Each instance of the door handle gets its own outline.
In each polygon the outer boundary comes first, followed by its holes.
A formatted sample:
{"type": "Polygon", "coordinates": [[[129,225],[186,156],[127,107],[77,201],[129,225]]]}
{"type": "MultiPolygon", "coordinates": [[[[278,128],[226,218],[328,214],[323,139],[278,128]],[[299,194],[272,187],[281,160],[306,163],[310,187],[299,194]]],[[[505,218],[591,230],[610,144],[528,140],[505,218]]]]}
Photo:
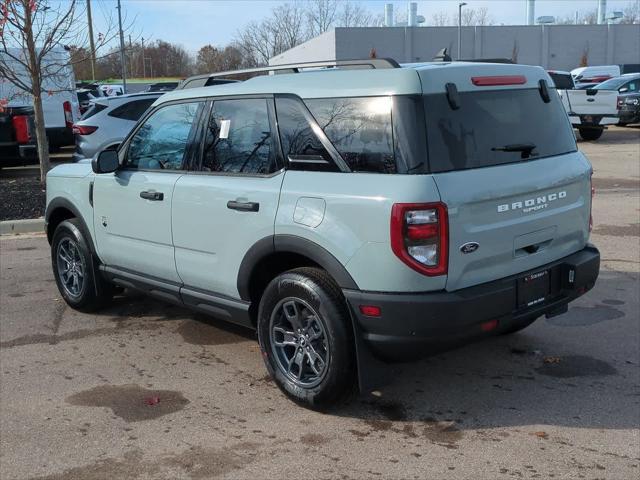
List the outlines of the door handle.
{"type": "Polygon", "coordinates": [[[234,210],[250,212],[259,212],[259,203],[255,202],[246,202],[232,201],[228,201],[227,208],[234,210]]]}
{"type": "Polygon", "coordinates": [[[140,193],[140,197],[146,200],[157,201],[163,201],[165,195],[161,192],[151,191],[143,191],[141,192],[140,193]]]}

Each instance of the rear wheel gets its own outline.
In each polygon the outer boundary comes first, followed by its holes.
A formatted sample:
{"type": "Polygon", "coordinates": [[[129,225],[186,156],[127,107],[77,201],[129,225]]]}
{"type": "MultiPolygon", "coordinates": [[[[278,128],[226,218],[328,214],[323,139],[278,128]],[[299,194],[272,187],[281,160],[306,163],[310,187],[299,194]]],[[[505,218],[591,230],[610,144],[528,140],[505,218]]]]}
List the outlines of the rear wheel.
{"type": "Polygon", "coordinates": [[[52,239],[51,250],[53,271],[56,283],[61,294],[66,303],[75,309],[83,311],[94,311],[106,305],[113,296],[113,287],[101,277],[96,270],[97,266],[88,246],[88,242],[78,220],[74,218],[61,222],[56,228],[52,239]]]}
{"type": "Polygon", "coordinates": [[[283,392],[295,401],[314,407],[325,407],[341,401],[355,386],[355,357],[353,337],[348,310],[340,289],[324,271],[314,268],[300,268],[278,275],[267,287],[261,299],[258,317],[258,334],[260,346],[267,369],[283,392]]]}
{"type": "Polygon", "coordinates": [[[598,139],[602,136],[604,129],[600,128],[601,129],[595,128],[580,128],[579,133],[582,139],[586,141],[594,141],[598,139]]]}

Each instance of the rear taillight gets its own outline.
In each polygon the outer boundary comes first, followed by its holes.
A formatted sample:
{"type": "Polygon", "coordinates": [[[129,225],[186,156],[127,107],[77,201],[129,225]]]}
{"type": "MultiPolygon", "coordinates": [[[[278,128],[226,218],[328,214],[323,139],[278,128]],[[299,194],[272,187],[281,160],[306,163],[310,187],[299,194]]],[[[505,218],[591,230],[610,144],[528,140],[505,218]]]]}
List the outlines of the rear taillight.
{"type": "Polygon", "coordinates": [[[425,275],[432,276],[443,275],[447,273],[448,261],[448,217],[446,205],[439,202],[426,204],[404,203],[394,204],[392,208],[391,221],[391,247],[395,255],[411,268],[425,275]]]}
{"type": "Polygon", "coordinates": [[[589,231],[590,233],[593,229],[593,217],[592,213],[593,207],[593,202],[595,194],[595,188],[593,185],[593,179],[591,174],[590,181],[591,199],[589,217],[589,231]]]}
{"type": "Polygon", "coordinates": [[[70,101],[66,101],[64,102],[63,103],[63,108],[65,120],[66,127],[68,128],[72,128],[73,124],[72,106],[70,101]]]}
{"type": "Polygon", "coordinates": [[[94,132],[99,128],[95,126],[74,125],[72,126],[72,130],[73,134],[86,135],[92,134],[94,132]]]}
{"type": "Polygon", "coordinates": [[[619,111],[622,107],[624,103],[624,98],[619,96],[617,98],[617,108],[619,111]]]}
{"type": "Polygon", "coordinates": [[[522,75],[510,75],[508,76],[493,76],[471,77],[472,83],[476,86],[492,86],[515,85],[521,85],[527,83],[526,77],[522,75]]]}
{"type": "Polygon", "coordinates": [[[12,119],[13,128],[15,133],[16,140],[18,144],[28,144],[30,141],[31,134],[30,136],[29,117],[26,115],[15,115],[12,119]]]}

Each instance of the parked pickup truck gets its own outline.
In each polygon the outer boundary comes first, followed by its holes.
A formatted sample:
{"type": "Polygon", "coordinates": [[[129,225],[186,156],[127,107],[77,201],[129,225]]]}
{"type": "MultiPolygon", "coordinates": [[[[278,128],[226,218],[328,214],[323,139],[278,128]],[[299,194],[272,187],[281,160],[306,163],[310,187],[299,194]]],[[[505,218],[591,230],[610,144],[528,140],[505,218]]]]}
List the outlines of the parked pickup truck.
{"type": "Polygon", "coordinates": [[[33,163],[37,157],[37,151],[35,137],[35,132],[32,107],[7,107],[0,103],[0,168],[4,167],[17,166],[33,163]]]}
{"type": "Polygon", "coordinates": [[[570,72],[548,71],[562,100],[563,105],[568,113],[572,126],[577,129],[582,139],[590,141],[597,140],[602,134],[607,125],[613,125],[618,124],[617,91],[598,90],[594,88],[584,89],[576,89],[570,72]]]}

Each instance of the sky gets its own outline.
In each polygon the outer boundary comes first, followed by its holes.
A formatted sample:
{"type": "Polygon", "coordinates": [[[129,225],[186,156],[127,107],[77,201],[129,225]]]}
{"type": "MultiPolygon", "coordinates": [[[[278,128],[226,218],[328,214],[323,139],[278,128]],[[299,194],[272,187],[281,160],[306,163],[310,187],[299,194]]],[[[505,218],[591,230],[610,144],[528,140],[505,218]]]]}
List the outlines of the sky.
{"type": "MultiPolygon", "coordinates": [[[[144,37],[145,41],[161,39],[181,45],[194,54],[202,45],[209,44],[224,46],[232,40],[237,31],[252,20],[260,20],[269,14],[270,9],[284,2],[268,0],[122,0],[123,15],[130,21],[134,19],[133,36],[144,37]]],[[[466,0],[469,9],[487,7],[494,24],[524,24],[526,19],[526,0],[466,0]]],[[[550,15],[562,18],[580,11],[588,11],[597,8],[597,0],[537,0],[535,16],[550,15]]],[[[424,16],[428,23],[434,13],[446,12],[451,16],[456,15],[458,0],[418,0],[418,14],[424,16]]],[[[114,0],[91,0],[96,34],[105,26],[103,19],[107,12],[116,13],[114,0]]],[[[408,1],[365,0],[360,2],[373,13],[384,13],[384,3],[393,3],[395,12],[406,12],[408,1]]],[[[632,0],[607,0],[607,11],[622,10],[632,0]]]]}

